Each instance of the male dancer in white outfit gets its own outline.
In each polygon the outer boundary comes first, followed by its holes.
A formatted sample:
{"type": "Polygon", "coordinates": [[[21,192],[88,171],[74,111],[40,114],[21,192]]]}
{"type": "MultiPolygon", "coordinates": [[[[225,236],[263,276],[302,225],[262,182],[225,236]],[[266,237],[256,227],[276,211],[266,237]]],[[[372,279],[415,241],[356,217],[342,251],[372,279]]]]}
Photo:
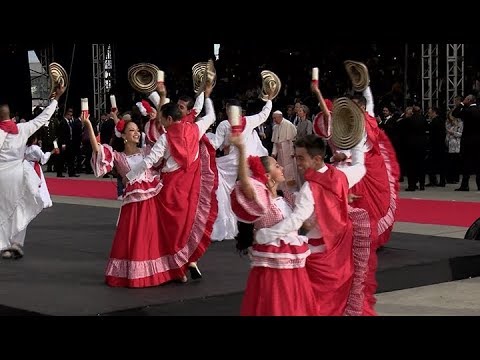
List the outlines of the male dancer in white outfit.
{"type": "Polygon", "coordinates": [[[54,99],[39,116],[28,122],[16,124],[10,119],[10,110],[8,105],[0,105],[0,249],[3,258],[23,258],[23,248],[27,226],[45,207],[39,190],[41,181],[34,169],[24,158],[25,154],[27,139],[43,126],[47,125],[57,106],[59,97],[64,93],[65,87],[57,88],[54,99]]]}
{"type": "MultiPolygon", "coordinates": [[[[229,147],[230,151],[227,155],[217,158],[217,166],[219,178],[219,185],[217,190],[218,210],[218,216],[213,228],[212,235],[212,241],[221,241],[227,239],[234,239],[238,232],[237,219],[231,208],[230,196],[237,179],[239,154],[237,147],[230,147],[229,141],[231,133],[231,126],[228,120],[224,120],[218,126],[215,133],[208,133],[207,135],[215,149],[229,147]]],[[[245,143],[246,156],[268,156],[268,152],[263,145],[255,129],[257,127],[265,122],[269,117],[272,107],[272,102],[270,96],[261,112],[255,115],[242,117],[243,125],[242,135],[245,143]]],[[[226,107],[227,114],[230,106],[241,106],[238,100],[227,100],[226,107]]]]}

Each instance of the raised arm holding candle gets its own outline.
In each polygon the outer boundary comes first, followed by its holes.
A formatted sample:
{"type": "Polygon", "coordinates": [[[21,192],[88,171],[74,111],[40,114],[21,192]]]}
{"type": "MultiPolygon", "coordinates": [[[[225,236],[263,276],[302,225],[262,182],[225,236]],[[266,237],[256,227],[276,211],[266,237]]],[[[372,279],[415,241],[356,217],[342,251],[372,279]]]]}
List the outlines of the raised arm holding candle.
{"type": "Polygon", "coordinates": [[[81,109],[82,113],[85,113],[85,117],[87,117],[89,113],[88,100],[88,98],[81,98],[81,109]]]}
{"type": "Polygon", "coordinates": [[[318,84],[319,76],[319,71],[318,67],[314,67],[312,70],[312,81],[315,82],[315,80],[318,84]]]}
{"type": "Polygon", "coordinates": [[[158,70],[157,73],[157,82],[159,83],[163,83],[164,81],[164,71],[160,70],[158,70]]]}
{"type": "Polygon", "coordinates": [[[113,112],[117,109],[116,100],[116,99],[115,95],[110,95],[111,109],[112,113],[113,112]]]}
{"type": "Polygon", "coordinates": [[[241,114],[241,107],[239,106],[230,106],[228,114],[228,119],[230,123],[232,130],[232,135],[237,136],[242,133],[241,114]]]}

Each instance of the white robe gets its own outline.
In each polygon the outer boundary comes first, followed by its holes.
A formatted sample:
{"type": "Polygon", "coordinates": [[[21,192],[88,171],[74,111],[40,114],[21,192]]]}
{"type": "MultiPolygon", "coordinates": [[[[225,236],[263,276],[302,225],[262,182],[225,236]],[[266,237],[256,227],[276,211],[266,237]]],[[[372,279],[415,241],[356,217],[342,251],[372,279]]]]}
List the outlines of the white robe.
{"type": "MultiPolygon", "coordinates": [[[[39,163],[40,166],[46,164],[50,158],[52,152],[46,152],[44,153],[38,145],[32,145],[26,148],[25,155],[25,160],[27,160],[34,169],[35,163],[39,163]]],[[[39,191],[44,204],[44,209],[53,206],[52,202],[45,179],[42,168],[40,167],[40,175],[41,183],[39,191]]]]}
{"type": "Polygon", "coordinates": [[[43,209],[44,204],[39,191],[40,179],[30,164],[24,160],[27,139],[43,126],[47,125],[57,106],[57,101],[53,100],[38,117],[28,122],[18,124],[18,134],[6,134],[2,129],[0,132],[0,251],[9,248],[13,242],[23,245],[26,227],[43,209]]]}
{"type": "Polygon", "coordinates": [[[272,139],[273,146],[272,155],[276,156],[278,164],[283,167],[284,174],[286,179],[284,186],[289,191],[294,192],[298,191],[302,184],[301,179],[298,173],[296,162],[294,157],[295,151],[293,142],[296,137],[297,133],[296,127],[289,121],[283,118],[280,124],[275,124],[273,128],[272,139]]]}

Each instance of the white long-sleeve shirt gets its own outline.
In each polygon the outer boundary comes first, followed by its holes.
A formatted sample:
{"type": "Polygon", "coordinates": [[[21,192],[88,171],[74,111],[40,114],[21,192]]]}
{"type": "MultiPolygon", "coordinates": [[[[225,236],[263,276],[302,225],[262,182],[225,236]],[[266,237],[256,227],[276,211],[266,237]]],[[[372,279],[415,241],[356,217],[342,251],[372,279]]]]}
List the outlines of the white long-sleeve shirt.
{"type": "Polygon", "coordinates": [[[32,145],[28,147],[27,148],[25,152],[25,158],[27,161],[34,162],[38,162],[42,165],[46,164],[50,158],[51,156],[51,152],[46,152],[44,153],[38,145],[32,145]]]}
{"type": "MultiPolygon", "coordinates": [[[[149,168],[163,159],[167,160],[161,172],[172,172],[180,168],[178,164],[171,155],[166,134],[162,134],[159,139],[152,148],[150,154],[134,168],[125,175],[130,182],[137,178],[149,168]]],[[[195,124],[199,129],[199,141],[216,119],[212,101],[208,98],[205,102],[206,111],[206,115],[198,120],[195,124]]],[[[195,159],[195,161],[198,157],[198,150],[195,159]]]]}
{"type": "Polygon", "coordinates": [[[369,86],[363,91],[362,95],[365,97],[366,101],[366,111],[370,116],[375,117],[374,110],[374,104],[373,95],[371,91],[371,89],[369,86]]]}
{"type": "MultiPolygon", "coordinates": [[[[242,134],[244,135],[247,152],[247,156],[251,155],[262,156],[268,155],[267,150],[262,145],[257,134],[253,134],[254,129],[262,124],[267,120],[272,108],[272,101],[268,100],[260,113],[246,117],[246,126],[242,134]]],[[[215,148],[216,149],[221,149],[225,146],[230,146],[229,138],[231,133],[231,126],[228,120],[223,120],[218,126],[214,135],[209,136],[210,141],[215,148]]],[[[237,152],[236,147],[232,148],[232,152],[237,152]]]]}
{"type": "MultiPolygon", "coordinates": [[[[258,230],[255,235],[255,241],[260,244],[265,244],[274,241],[278,238],[286,235],[301,228],[302,224],[314,215],[314,205],[321,206],[323,204],[316,204],[308,180],[303,185],[296,197],[295,204],[295,208],[292,214],[289,218],[283,220],[272,227],[258,230]]],[[[363,144],[360,144],[352,149],[352,165],[344,168],[339,168],[347,177],[349,188],[351,188],[361,180],[366,173],[366,169],[364,163],[364,156],[362,148],[363,144]]],[[[307,234],[308,239],[317,239],[322,237],[321,230],[316,220],[313,227],[307,234]]],[[[328,167],[325,166],[317,171],[323,173],[328,172],[328,167]]]]}

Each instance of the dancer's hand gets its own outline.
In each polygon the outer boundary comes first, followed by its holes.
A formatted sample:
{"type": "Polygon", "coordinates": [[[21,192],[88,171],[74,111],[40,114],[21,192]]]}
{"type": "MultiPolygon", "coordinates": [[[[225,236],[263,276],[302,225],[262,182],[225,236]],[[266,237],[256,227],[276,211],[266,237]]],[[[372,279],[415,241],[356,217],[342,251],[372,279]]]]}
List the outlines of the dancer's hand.
{"type": "Polygon", "coordinates": [[[304,222],[302,226],[303,229],[308,232],[309,231],[313,229],[314,225],[311,221],[308,220],[304,222]]]}
{"type": "Polygon", "coordinates": [[[241,148],[245,147],[244,146],[243,136],[240,134],[236,135],[232,134],[230,138],[230,143],[240,149],[241,148]]]}
{"type": "Polygon", "coordinates": [[[81,117],[80,117],[83,124],[89,123],[90,122],[89,118],[90,114],[86,111],[82,111],[81,113],[81,117]]]}
{"type": "Polygon", "coordinates": [[[341,162],[346,160],[347,158],[347,156],[343,153],[335,153],[333,156],[333,160],[336,162],[341,162]]]}

